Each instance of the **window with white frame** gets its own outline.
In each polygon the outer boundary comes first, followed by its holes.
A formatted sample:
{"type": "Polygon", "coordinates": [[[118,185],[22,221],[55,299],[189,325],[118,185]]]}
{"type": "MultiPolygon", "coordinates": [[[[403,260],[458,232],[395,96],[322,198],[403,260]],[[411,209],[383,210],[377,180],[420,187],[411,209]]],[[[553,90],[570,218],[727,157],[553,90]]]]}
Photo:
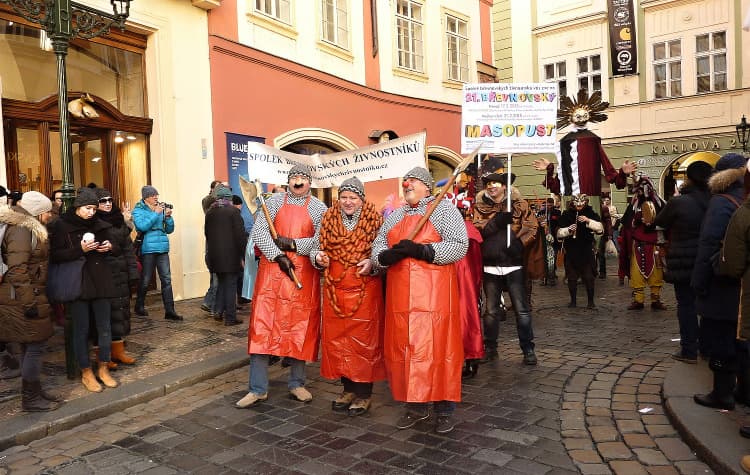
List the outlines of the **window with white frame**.
{"type": "Polygon", "coordinates": [[[577,74],[579,90],[585,90],[590,94],[596,91],[601,91],[601,62],[600,55],[593,55],[591,56],[581,57],[577,59],[578,72],[577,74]]]}
{"type": "Polygon", "coordinates": [[[423,31],[423,8],[422,4],[413,0],[397,0],[396,18],[397,26],[397,32],[398,66],[402,68],[408,69],[419,72],[424,72],[423,31]]]}
{"type": "Polygon", "coordinates": [[[681,52],[681,39],[657,43],[653,44],[654,94],[654,98],[678,97],[682,95],[681,52]]]}
{"type": "Polygon", "coordinates": [[[697,93],[727,90],[726,34],[726,31],[709,33],[696,36],[696,59],[697,93]]]}
{"type": "Polygon", "coordinates": [[[289,24],[291,23],[291,0],[255,0],[255,10],[282,22],[289,24]]]}
{"type": "Polygon", "coordinates": [[[349,38],[348,23],[347,0],[322,0],[322,39],[327,42],[334,44],[345,49],[349,49],[349,38]]]}
{"type": "Polygon", "coordinates": [[[466,21],[451,15],[446,15],[447,64],[448,68],[448,79],[463,82],[467,82],[469,73],[468,34],[468,25],[466,21]]]}
{"type": "Polygon", "coordinates": [[[544,78],[545,82],[558,82],[558,91],[559,97],[564,97],[568,95],[567,87],[566,68],[566,61],[561,61],[553,63],[544,64],[544,78]]]}

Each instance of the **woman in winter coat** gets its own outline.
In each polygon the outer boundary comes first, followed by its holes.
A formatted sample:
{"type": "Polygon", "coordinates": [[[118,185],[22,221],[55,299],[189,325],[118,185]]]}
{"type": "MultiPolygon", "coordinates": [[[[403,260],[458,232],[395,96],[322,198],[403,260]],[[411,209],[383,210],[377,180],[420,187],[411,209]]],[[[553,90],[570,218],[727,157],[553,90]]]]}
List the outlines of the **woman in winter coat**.
{"type": "Polygon", "coordinates": [[[117,387],[118,383],[110,375],[107,364],[111,359],[111,299],[118,295],[114,282],[113,273],[107,259],[109,255],[120,256],[120,251],[111,225],[96,216],[99,200],[93,189],[81,187],[73,204],[73,209],[66,212],[50,227],[50,263],[59,263],[72,261],[82,258],[86,259],[82,269],[81,296],[69,304],[73,322],[73,345],[78,364],[82,372],[82,383],[87,390],[100,393],[103,389],[97,378],[107,387],[117,387]],[[92,370],[88,352],[89,319],[94,318],[98,335],[99,362],[96,378],[92,370]]]}
{"type": "Polygon", "coordinates": [[[733,394],[737,368],[737,354],[735,345],[740,293],[740,281],[736,278],[715,274],[714,265],[718,258],[726,230],[731,217],[743,201],[746,160],[741,154],[730,153],[723,156],[716,164],[716,171],[709,181],[709,188],[712,194],[701,229],[697,255],[691,279],[691,285],[696,295],[696,305],[698,314],[702,317],[701,338],[705,337],[710,355],[709,367],[713,372],[713,390],[706,395],[694,395],[694,401],[698,404],[709,407],[730,410],[734,408],[735,403],[733,394]]]}
{"type": "Polygon", "coordinates": [[[2,257],[7,268],[0,285],[0,341],[21,343],[22,353],[21,371],[22,383],[22,410],[27,411],[49,411],[58,408],[61,396],[42,390],[40,380],[43,351],[47,340],[53,333],[51,318],[51,309],[46,297],[46,286],[49,243],[45,225],[51,215],[50,211],[52,207],[50,200],[39,192],[33,191],[24,194],[18,205],[12,208],[0,206],[0,222],[6,227],[2,242],[2,257]]]}
{"type": "Polygon", "coordinates": [[[708,180],[713,170],[712,165],[698,160],[687,167],[687,180],[680,190],[680,194],[670,199],[656,217],[654,223],[656,227],[668,233],[669,249],[666,257],[667,267],[664,280],[673,284],[677,303],[677,314],[680,333],[680,350],[672,355],[675,360],[696,364],[699,347],[699,324],[695,304],[695,296],[689,284],[698,248],[698,241],[702,221],[708,207],[710,196],[708,189],[708,180]]]}
{"type": "Polygon", "coordinates": [[[107,189],[97,188],[95,191],[98,198],[98,207],[96,217],[112,225],[113,240],[122,252],[118,257],[110,254],[106,258],[112,272],[117,295],[111,299],[111,328],[112,340],[110,370],[117,367],[116,362],[131,365],[135,363],[135,359],[126,352],[123,338],[130,334],[130,309],[131,283],[137,283],[139,278],[136,260],[130,235],[132,230],[120,209],[113,204],[112,194],[107,189]]]}

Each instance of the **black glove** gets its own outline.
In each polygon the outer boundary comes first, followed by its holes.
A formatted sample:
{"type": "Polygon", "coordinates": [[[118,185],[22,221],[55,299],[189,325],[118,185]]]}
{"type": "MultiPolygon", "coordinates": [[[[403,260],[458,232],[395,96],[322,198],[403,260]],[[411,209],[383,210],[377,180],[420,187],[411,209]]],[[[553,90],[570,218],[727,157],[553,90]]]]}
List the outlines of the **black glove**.
{"type": "Polygon", "coordinates": [[[289,257],[284,254],[279,254],[274,260],[279,266],[284,273],[293,281],[292,273],[293,273],[295,267],[292,261],[289,257]]]}
{"type": "Polygon", "coordinates": [[[279,236],[273,240],[275,245],[282,251],[289,251],[296,252],[297,249],[295,241],[293,239],[281,236],[279,236]]]}
{"type": "Polygon", "coordinates": [[[27,319],[37,319],[39,318],[39,314],[38,309],[36,305],[33,305],[24,311],[24,317],[27,319]]]}
{"type": "Polygon", "coordinates": [[[505,212],[498,212],[493,218],[498,226],[505,226],[513,223],[513,216],[512,212],[503,211],[505,212]]]}
{"type": "Polygon", "coordinates": [[[435,252],[431,245],[427,244],[419,244],[409,240],[402,240],[394,246],[393,250],[399,249],[403,250],[407,257],[410,257],[432,263],[434,259],[435,252]]]}
{"type": "Polygon", "coordinates": [[[394,264],[407,257],[407,256],[402,249],[398,249],[394,248],[385,250],[381,252],[378,256],[378,260],[381,266],[390,266],[394,264]]]}

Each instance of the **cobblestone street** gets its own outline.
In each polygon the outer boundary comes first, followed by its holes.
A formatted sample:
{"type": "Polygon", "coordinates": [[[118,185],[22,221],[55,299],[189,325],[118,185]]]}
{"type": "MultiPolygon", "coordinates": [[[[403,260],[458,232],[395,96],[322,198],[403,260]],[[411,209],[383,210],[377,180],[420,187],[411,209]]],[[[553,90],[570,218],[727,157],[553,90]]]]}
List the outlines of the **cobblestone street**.
{"type": "Polygon", "coordinates": [[[675,363],[668,356],[676,350],[678,334],[671,285],[663,289],[668,312],[625,311],[630,299],[630,288],[619,286],[615,277],[597,281],[597,310],[567,309],[567,291],[561,283],[551,288],[535,285],[533,315],[539,366],[523,366],[512,316],[501,326],[501,357],[496,363],[481,366],[477,377],[466,382],[456,416],[459,423],[454,431],[442,437],[432,432],[434,421],[421,422],[412,429],[400,431],[393,428],[401,407],[391,399],[385,383],[376,384],[373,407],[365,417],[350,417],[331,411],[331,400],[341,391],[339,384],[319,378],[317,364],[308,366],[308,386],[315,398],[307,405],[287,399],[286,370],[273,366],[269,400],[248,410],[236,410],[232,404],[247,391],[247,368],[238,369],[121,412],[0,453],[0,474],[33,473],[64,474],[266,473],[270,474],[399,473],[597,474],[699,474],[712,472],[682,441],[665,415],[660,392],[666,369],[675,363]]]}

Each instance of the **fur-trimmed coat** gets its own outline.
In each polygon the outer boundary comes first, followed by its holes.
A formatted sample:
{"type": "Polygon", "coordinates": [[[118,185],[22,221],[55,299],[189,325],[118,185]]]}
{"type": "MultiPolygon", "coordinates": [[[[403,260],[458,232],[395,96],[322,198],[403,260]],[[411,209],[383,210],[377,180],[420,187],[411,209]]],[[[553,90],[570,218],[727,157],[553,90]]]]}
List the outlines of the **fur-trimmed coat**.
{"type": "Polygon", "coordinates": [[[705,318],[736,322],[738,318],[740,291],[740,280],[733,277],[715,275],[712,259],[720,250],[730,219],[737,209],[736,205],[724,195],[730,195],[739,203],[743,202],[745,168],[723,170],[715,173],[709,180],[709,189],[712,194],[701,228],[696,258],[691,279],[691,286],[696,295],[696,307],[698,314],[705,318]]]}
{"type": "Polygon", "coordinates": [[[46,296],[47,269],[49,248],[47,229],[37,219],[29,215],[23,208],[1,206],[0,211],[0,222],[8,224],[1,246],[3,261],[8,267],[0,285],[0,341],[27,343],[46,341],[52,334],[53,329],[50,317],[50,308],[46,296]]]}

